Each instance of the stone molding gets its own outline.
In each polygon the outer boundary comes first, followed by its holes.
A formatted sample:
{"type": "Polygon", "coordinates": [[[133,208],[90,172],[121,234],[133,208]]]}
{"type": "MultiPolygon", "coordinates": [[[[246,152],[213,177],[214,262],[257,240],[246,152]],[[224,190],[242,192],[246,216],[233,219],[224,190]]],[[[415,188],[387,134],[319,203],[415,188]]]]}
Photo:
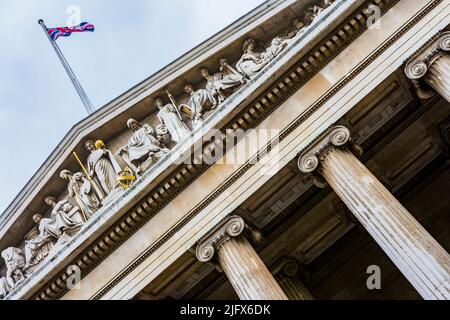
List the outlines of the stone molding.
{"type": "Polygon", "coordinates": [[[237,216],[231,216],[221,223],[216,229],[201,240],[197,246],[196,251],[196,255],[197,259],[201,262],[207,262],[211,261],[214,257],[218,249],[227,241],[238,236],[242,235],[246,227],[245,222],[241,217],[237,216]]]}
{"type": "Polygon", "coordinates": [[[423,78],[427,73],[429,68],[440,55],[446,52],[450,52],[450,31],[439,33],[436,37],[435,37],[425,46],[422,49],[415,53],[405,67],[405,73],[407,77],[411,80],[418,80],[423,78]]]}
{"type": "MultiPolygon", "coordinates": [[[[136,211],[139,212],[139,211],[140,210],[136,211]]],[[[142,213],[142,210],[141,211],[142,213]]]]}
{"type": "Polygon", "coordinates": [[[300,170],[304,173],[311,173],[315,171],[319,168],[321,160],[325,157],[330,150],[341,147],[345,145],[349,142],[351,138],[350,131],[346,127],[342,126],[337,126],[330,129],[315,143],[306,150],[300,157],[298,161],[298,166],[300,170]]]}

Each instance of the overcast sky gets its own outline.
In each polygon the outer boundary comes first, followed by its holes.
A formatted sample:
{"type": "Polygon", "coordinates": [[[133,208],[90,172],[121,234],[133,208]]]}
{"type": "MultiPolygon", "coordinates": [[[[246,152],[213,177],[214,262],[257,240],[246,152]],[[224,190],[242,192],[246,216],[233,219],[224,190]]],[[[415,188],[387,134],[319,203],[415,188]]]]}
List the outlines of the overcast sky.
{"type": "Polygon", "coordinates": [[[58,43],[96,108],[100,107],[132,87],[262,3],[262,0],[86,0],[0,0],[0,136],[2,140],[0,151],[0,170],[1,174],[0,215],[33,175],[72,126],[88,115],[78,96],[37,21],[40,17],[44,19],[48,27],[65,26],[69,16],[67,11],[70,5],[78,5],[81,10],[82,21],[93,23],[96,29],[94,33],[75,34],[67,38],[59,38],[58,43]]]}

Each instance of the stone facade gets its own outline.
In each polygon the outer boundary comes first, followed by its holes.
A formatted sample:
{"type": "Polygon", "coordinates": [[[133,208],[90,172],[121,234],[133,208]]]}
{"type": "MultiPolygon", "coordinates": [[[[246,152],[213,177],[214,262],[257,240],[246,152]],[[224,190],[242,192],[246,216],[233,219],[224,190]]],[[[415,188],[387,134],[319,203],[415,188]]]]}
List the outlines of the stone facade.
{"type": "MultiPolygon", "coordinates": [[[[448,32],[450,5],[446,1],[432,0],[325,0],[317,1],[271,0],[219,34],[78,124],[4,213],[0,222],[0,242],[4,264],[0,269],[0,297],[6,299],[150,299],[167,298],[313,299],[321,296],[322,277],[310,269],[356,230],[366,232],[400,271],[399,278],[405,277],[423,299],[446,299],[450,298],[448,240],[442,244],[395,196],[408,182],[420,188],[425,169],[444,170],[437,162],[448,153],[445,119],[449,117],[448,32]],[[405,132],[418,121],[429,124],[411,133],[421,144],[411,145],[409,157],[389,176],[384,168],[371,165],[381,159],[397,159],[396,150],[381,156],[391,143],[410,143],[405,132]],[[70,282],[78,271],[82,290],[70,290],[70,282]],[[272,133],[263,143],[259,133],[272,133]],[[244,154],[241,162],[232,161],[244,154]]],[[[350,291],[346,298],[358,297],[350,291]]]]}

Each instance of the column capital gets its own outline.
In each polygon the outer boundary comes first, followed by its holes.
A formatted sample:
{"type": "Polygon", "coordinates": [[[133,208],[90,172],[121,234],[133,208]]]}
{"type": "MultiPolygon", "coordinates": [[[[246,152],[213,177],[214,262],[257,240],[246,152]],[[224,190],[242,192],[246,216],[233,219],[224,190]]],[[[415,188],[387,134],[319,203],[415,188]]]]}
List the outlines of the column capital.
{"type": "Polygon", "coordinates": [[[196,255],[197,259],[201,262],[208,262],[212,260],[216,252],[221,245],[232,238],[240,236],[243,232],[246,226],[244,219],[238,216],[232,216],[227,218],[223,221],[204,237],[200,240],[197,246],[196,251],[196,255]]]}
{"type": "Polygon", "coordinates": [[[446,31],[438,34],[434,37],[411,57],[406,65],[405,69],[405,73],[407,77],[411,80],[418,80],[422,78],[426,75],[431,64],[444,52],[450,52],[450,32],[446,31]]]}
{"type": "Polygon", "coordinates": [[[335,148],[344,146],[349,142],[351,137],[349,129],[343,126],[338,125],[330,129],[317,141],[306,149],[301,155],[298,161],[298,166],[300,170],[304,173],[311,173],[317,170],[322,159],[331,150],[335,148]]]}
{"type": "Polygon", "coordinates": [[[297,261],[292,258],[288,257],[284,257],[278,261],[275,265],[272,270],[273,275],[280,275],[292,278],[296,276],[298,271],[299,271],[299,265],[297,261]]]}

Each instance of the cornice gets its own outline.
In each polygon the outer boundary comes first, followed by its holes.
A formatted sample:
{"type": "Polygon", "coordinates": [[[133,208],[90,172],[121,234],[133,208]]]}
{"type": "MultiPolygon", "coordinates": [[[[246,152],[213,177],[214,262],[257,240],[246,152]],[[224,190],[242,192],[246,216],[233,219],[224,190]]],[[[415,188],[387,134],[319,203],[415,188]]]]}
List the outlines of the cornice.
{"type": "MultiPolygon", "coordinates": [[[[276,80],[272,86],[256,99],[252,101],[246,109],[241,112],[224,127],[241,128],[243,123],[249,126],[255,126],[274,110],[300,87],[305,83],[345,47],[350,42],[365,30],[365,19],[361,20],[362,15],[358,11],[357,18],[352,17],[343,22],[337,29],[350,23],[354,29],[355,24],[359,26],[349,38],[339,41],[344,47],[333,46],[335,50],[331,56],[320,56],[324,52],[321,48],[328,48],[326,44],[333,40],[333,33],[309,51],[310,55],[300,60],[297,64],[276,80]],[[309,65],[306,61],[312,61],[309,65]]],[[[185,173],[177,173],[170,175],[155,188],[156,192],[149,193],[147,200],[137,205],[107,231],[87,249],[81,253],[73,262],[79,261],[83,268],[83,275],[96,266],[106,256],[138,229],[175,196],[208,167],[191,165],[193,166],[181,168],[185,173]]],[[[349,81],[362,71],[366,66],[383,52],[441,1],[433,1],[431,5],[417,16],[415,21],[411,22],[407,25],[361,65],[327,94],[304,115],[295,121],[281,134],[280,139],[284,138],[302,122],[349,81]]],[[[169,233],[159,240],[137,260],[131,264],[123,274],[129,269],[133,269],[158,246],[180,228],[210,201],[223,191],[251,166],[250,162],[242,167],[222,186],[192,212],[169,233]]],[[[48,281],[45,287],[33,296],[37,298],[50,299],[60,297],[66,290],[63,285],[64,279],[64,273],[60,273],[48,281]]],[[[121,277],[117,277],[94,297],[99,298],[107,292],[121,277]]],[[[386,1],[386,11],[399,1],[386,1]]]]}
{"type": "MultiPolygon", "coordinates": [[[[338,37],[334,36],[322,41],[310,50],[311,56],[300,61],[294,68],[290,69],[281,77],[282,81],[268,89],[250,104],[246,109],[237,115],[223,127],[223,130],[254,127],[264,119],[279,105],[286,99],[285,93],[293,93],[333,58],[327,54],[333,53],[338,54],[351,42],[351,38],[355,37],[364,31],[365,25],[364,15],[359,13],[357,17],[350,18],[339,24],[338,30],[346,30],[340,32],[338,37]],[[350,33],[348,24],[352,26],[350,33]]],[[[145,201],[132,209],[114,225],[107,230],[100,236],[98,241],[72,260],[72,264],[79,265],[83,272],[83,276],[89,272],[146,222],[209,167],[206,165],[182,165],[174,172],[169,175],[154,188],[155,192],[147,195],[145,201]]],[[[34,297],[49,298],[56,298],[65,291],[54,285],[34,297]]],[[[263,82],[261,78],[267,78],[270,71],[278,61],[273,61],[267,69],[246,85],[251,86],[259,82],[263,82]]],[[[54,279],[57,283],[63,283],[68,276],[65,271],[61,271],[54,279]]],[[[286,60],[285,56],[300,45],[296,44],[279,57],[286,60]]],[[[316,32],[313,27],[296,43],[301,43],[303,39],[307,38],[312,32],[316,32]]],[[[313,25],[318,26],[326,17],[335,11],[332,10],[313,25]]],[[[361,5],[356,12],[364,12],[365,6],[361,5]]],[[[221,107],[225,108],[234,101],[231,99],[221,107]]],[[[198,211],[207,204],[198,205],[198,211]]],[[[205,122],[206,126],[211,120],[212,116],[205,122]]],[[[388,10],[389,6],[383,4],[383,8],[388,10]]],[[[231,179],[226,184],[230,184],[235,180],[231,179]]],[[[144,179],[152,173],[148,172],[144,177],[144,179]]],[[[249,168],[251,163],[244,167],[249,168]]],[[[160,241],[164,242],[167,237],[160,241]]],[[[213,194],[217,196],[220,192],[213,194]]],[[[341,6],[345,2],[340,2],[341,6]]]]}
{"type": "Polygon", "coordinates": [[[58,167],[59,162],[69,151],[74,149],[79,141],[93,128],[107,122],[110,118],[122,113],[144,99],[150,94],[164,87],[187,71],[186,66],[195,61],[204,60],[209,56],[215,55],[225,46],[253,28],[264,19],[270,13],[275,13],[296,2],[296,0],[267,0],[267,1],[223,30],[199,45],[137,85],[99,109],[88,117],[73,126],[35,174],[0,216],[0,239],[2,238],[3,230],[8,229],[17,212],[22,210],[33,194],[52,172],[52,168],[58,167]]]}

